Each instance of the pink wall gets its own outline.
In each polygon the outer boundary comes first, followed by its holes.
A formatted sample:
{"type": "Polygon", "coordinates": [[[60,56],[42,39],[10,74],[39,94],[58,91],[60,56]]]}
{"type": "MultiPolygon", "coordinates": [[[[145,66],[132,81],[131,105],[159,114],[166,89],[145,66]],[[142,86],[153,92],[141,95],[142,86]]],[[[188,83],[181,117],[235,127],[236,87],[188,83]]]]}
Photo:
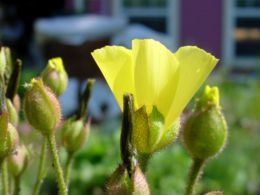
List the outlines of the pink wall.
{"type": "Polygon", "coordinates": [[[222,0],[181,0],[180,20],[180,33],[181,45],[196,45],[210,52],[216,56],[221,58],[221,48],[222,16],[222,0]]]}

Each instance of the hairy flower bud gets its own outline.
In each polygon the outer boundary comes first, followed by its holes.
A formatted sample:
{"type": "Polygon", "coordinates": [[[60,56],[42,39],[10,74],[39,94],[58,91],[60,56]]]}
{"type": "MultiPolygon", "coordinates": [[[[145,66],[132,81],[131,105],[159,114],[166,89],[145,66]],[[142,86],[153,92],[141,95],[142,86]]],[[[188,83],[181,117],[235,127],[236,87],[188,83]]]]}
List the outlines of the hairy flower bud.
{"type": "Polygon", "coordinates": [[[150,195],[150,191],[149,186],[144,175],[141,170],[139,166],[136,166],[134,170],[134,173],[132,179],[132,187],[133,193],[131,194],[136,195],[150,195]]]}
{"type": "Polygon", "coordinates": [[[127,195],[129,194],[129,190],[128,186],[129,180],[127,170],[125,166],[123,165],[119,165],[119,166],[114,172],[109,179],[107,184],[106,187],[106,194],[109,195],[127,195]]]}
{"type": "Polygon", "coordinates": [[[43,71],[41,75],[44,83],[58,96],[59,96],[62,94],[63,94],[67,87],[68,83],[68,76],[64,68],[62,59],[58,57],[59,58],[53,58],[49,60],[47,65],[45,69],[43,71]]]}
{"type": "Polygon", "coordinates": [[[139,154],[147,154],[149,155],[156,151],[157,151],[167,146],[173,142],[176,138],[178,134],[180,126],[179,120],[178,118],[174,124],[173,124],[171,128],[167,129],[166,129],[163,115],[159,112],[155,106],[154,106],[151,113],[149,115],[146,111],[146,108],[144,107],[141,108],[136,111],[135,112],[134,122],[133,137],[133,143],[139,154]]]}
{"type": "Polygon", "coordinates": [[[126,166],[122,165],[119,165],[119,166],[110,177],[106,187],[106,194],[109,195],[127,195],[131,194],[136,195],[150,195],[150,191],[149,186],[143,173],[138,165],[134,167],[133,172],[131,178],[129,177],[126,166]]]}
{"type": "Polygon", "coordinates": [[[61,110],[60,105],[55,95],[46,87],[44,85],[41,79],[33,79],[30,83],[26,85],[26,92],[24,100],[24,111],[27,119],[29,123],[33,128],[37,129],[43,133],[43,134],[48,136],[54,133],[56,128],[60,121],[61,117],[61,110]]]}
{"type": "Polygon", "coordinates": [[[9,116],[9,121],[15,126],[17,126],[19,118],[17,111],[14,106],[10,99],[7,99],[6,102],[8,112],[9,116]]]}
{"type": "Polygon", "coordinates": [[[194,111],[189,117],[185,123],[184,128],[183,137],[184,143],[189,152],[194,159],[206,159],[215,155],[223,148],[226,142],[227,134],[227,127],[225,119],[221,111],[221,108],[219,104],[219,92],[217,87],[209,88],[211,87],[207,86],[202,96],[197,100],[194,111]]]}
{"type": "Polygon", "coordinates": [[[21,145],[17,147],[15,151],[12,155],[8,156],[8,164],[9,170],[12,174],[12,175],[16,177],[22,174],[25,169],[26,169],[28,162],[28,152],[25,146],[23,145],[21,145]]]}
{"type": "Polygon", "coordinates": [[[90,122],[86,122],[88,123],[84,124],[83,120],[77,120],[71,119],[66,122],[61,130],[62,137],[62,141],[64,146],[68,153],[74,153],[78,151],[84,144],[89,134],[90,124],[90,122]]]}

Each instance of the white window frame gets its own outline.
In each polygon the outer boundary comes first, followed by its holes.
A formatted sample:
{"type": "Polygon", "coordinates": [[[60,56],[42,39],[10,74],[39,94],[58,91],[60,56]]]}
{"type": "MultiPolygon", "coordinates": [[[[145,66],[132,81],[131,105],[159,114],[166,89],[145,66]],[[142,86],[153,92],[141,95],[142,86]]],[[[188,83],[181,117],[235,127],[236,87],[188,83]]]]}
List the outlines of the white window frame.
{"type": "Polygon", "coordinates": [[[223,0],[223,8],[224,12],[223,23],[223,38],[222,47],[223,64],[225,65],[243,68],[254,68],[258,65],[260,64],[260,60],[259,56],[251,57],[242,57],[236,56],[235,51],[235,47],[234,30],[236,27],[236,18],[239,17],[243,17],[247,18],[254,17],[259,17],[260,19],[260,8],[237,8],[236,5],[236,0],[223,0]]]}
{"type": "Polygon", "coordinates": [[[164,7],[140,7],[128,8],[124,8],[123,1],[124,0],[113,0],[113,4],[112,11],[114,16],[125,17],[127,18],[132,17],[157,17],[155,16],[161,17],[165,17],[166,21],[166,34],[170,36],[174,47],[169,49],[176,50],[179,45],[179,28],[180,30],[179,22],[180,16],[179,18],[180,11],[179,13],[180,7],[180,0],[166,0],[166,6],[164,7]]]}

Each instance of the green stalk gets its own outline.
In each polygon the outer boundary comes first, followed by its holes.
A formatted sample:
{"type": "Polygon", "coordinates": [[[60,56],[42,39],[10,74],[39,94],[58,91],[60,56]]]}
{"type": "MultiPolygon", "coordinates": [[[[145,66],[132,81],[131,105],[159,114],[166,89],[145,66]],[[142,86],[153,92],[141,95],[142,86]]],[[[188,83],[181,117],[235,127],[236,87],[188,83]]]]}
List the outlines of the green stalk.
{"type": "Polygon", "coordinates": [[[67,195],[67,189],[65,181],[63,176],[63,172],[60,164],[57,150],[56,145],[55,136],[53,135],[47,135],[47,138],[48,142],[51,152],[51,154],[53,158],[54,167],[56,172],[56,176],[58,181],[58,184],[60,195],[67,195]]]}
{"type": "Polygon", "coordinates": [[[9,195],[9,186],[8,173],[7,164],[5,160],[2,162],[2,181],[3,191],[3,195],[9,195]]]}
{"type": "Polygon", "coordinates": [[[19,195],[20,193],[20,183],[21,179],[20,181],[21,176],[19,175],[15,177],[14,178],[14,191],[13,195],[19,195]]]}
{"type": "Polygon", "coordinates": [[[43,182],[45,175],[45,165],[46,157],[47,147],[47,143],[48,143],[46,138],[44,138],[44,141],[42,145],[41,151],[41,155],[40,159],[38,172],[37,176],[37,180],[34,186],[33,195],[38,195],[40,191],[41,186],[43,182]]]}
{"type": "Polygon", "coordinates": [[[73,162],[74,156],[74,155],[70,153],[67,158],[65,170],[65,177],[68,190],[69,189],[70,175],[73,162]]]}
{"type": "Polygon", "coordinates": [[[186,190],[185,195],[193,195],[195,194],[195,190],[196,184],[201,174],[205,160],[199,159],[193,159],[193,163],[190,169],[190,170],[187,186],[186,190]]]}

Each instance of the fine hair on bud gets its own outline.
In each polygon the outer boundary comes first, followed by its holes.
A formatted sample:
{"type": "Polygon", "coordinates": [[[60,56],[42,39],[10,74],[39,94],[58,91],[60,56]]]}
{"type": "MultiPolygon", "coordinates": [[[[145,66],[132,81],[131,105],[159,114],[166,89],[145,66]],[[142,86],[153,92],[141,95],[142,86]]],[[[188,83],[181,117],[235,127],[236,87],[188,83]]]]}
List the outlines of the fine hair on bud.
{"type": "Polygon", "coordinates": [[[55,95],[48,87],[44,86],[44,85],[41,79],[33,79],[30,83],[26,85],[26,91],[24,101],[24,112],[27,119],[30,125],[34,128],[38,130],[45,135],[50,135],[54,134],[56,128],[60,121],[61,117],[61,110],[59,102],[56,96],[55,95]]]}

